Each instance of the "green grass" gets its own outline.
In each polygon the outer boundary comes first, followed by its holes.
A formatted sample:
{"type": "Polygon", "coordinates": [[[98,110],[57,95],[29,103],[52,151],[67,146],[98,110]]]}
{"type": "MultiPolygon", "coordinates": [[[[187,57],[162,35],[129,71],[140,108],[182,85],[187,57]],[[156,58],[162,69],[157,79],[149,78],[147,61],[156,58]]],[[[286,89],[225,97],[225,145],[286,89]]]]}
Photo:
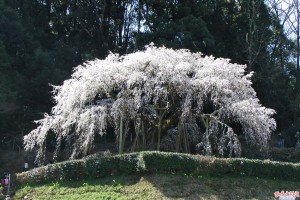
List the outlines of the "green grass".
{"type": "Polygon", "coordinates": [[[185,175],[165,174],[149,174],[145,175],[134,175],[112,176],[96,180],[68,181],[69,182],[59,181],[46,184],[32,185],[23,185],[17,190],[14,199],[21,199],[26,195],[28,199],[39,200],[55,199],[64,200],[78,200],[85,199],[89,200],[98,199],[147,199],[205,199],[209,200],[226,199],[275,199],[274,194],[275,191],[300,191],[300,182],[286,181],[244,177],[217,177],[205,176],[193,177],[185,175]]]}

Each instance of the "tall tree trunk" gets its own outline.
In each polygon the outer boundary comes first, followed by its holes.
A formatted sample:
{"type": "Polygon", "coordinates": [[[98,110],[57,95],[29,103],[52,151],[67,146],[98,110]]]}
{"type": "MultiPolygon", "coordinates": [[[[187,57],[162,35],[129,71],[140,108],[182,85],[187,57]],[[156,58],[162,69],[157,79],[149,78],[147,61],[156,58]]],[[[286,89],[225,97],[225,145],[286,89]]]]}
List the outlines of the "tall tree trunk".
{"type": "Polygon", "coordinates": [[[51,20],[51,1],[50,0],[46,0],[47,14],[47,18],[48,24],[51,20]]]}
{"type": "Polygon", "coordinates": [[[157,148],[158,152],[160,149],[160,142],[161,138],[162,124],[162,118],[161,111],[160,109],[160,113],[158,125],[158,133],[157,148]]]}
{"type": "Polygon", "coordinates": [[[106,44],[104,47],[107,48],[107,45],[108,47],[110,43],[109,38],[110,23],[111,17],[111,8],[112,4],[111,0],[105,0],[104,6],[103,17],[103,21],[101,31],[102,29],[104,40],[106,44]]]}
{"type": "Polygon", "coordinates": [[[122,154],[123,152],[123,144],[122,146],[123,142],[123,116],[121,115],[120,119],[119,134],[119,154],[122,154]]]}
{"type": "Polygon", "coordinates": [[[122,47],[123,36],[122,32],[123,34],[124,19],[125,9],[127,8],[125,8],[126,3],[124,3],[125,5],[122,5],[122,1],[121,0],[117,0],[117,8],[118,12],[117,13],[118,29],[118,39],[117,43],[119,44],[116,44],[120,47],[122,47]]]}
{"type": "Polygon", "coordinates": [[[137,127],[137,123],[135,119],[134,123],[135,131],[135,137],[132,147],[132,152],[136,151],[135,150],[135,149],[139,149],[139,134],[141,131],[141,121],[140,119],[140,123],[137,127]]]}
{"type": "Polygon", "coordinates": [[[126,136],[127,136],[129,123],[127,119],[125,122],[124,131],[123,129],[122,143],[122,152],[123,154],[125,144],[126,136]]]}
{"type": "Polygon", "coordinates": [[[297,17],[297,25],[296,23],[297,28],[296,33],[297,45],[296,49],[297,48],[296,54],[297,58],[296,57],[297,62],[296,69],[296,91],[298,94],[299,89],[300,88],[298,88],[300,84],[299,83],[299,64],[300,48],[300,42],[299,44],[300,34],[299,30],[300,22],[300,17],[299,4],[299,0],[296,0],[297,17]]]}
{"type": "Polygon", "coordinates": [[[142,139],[143,140],[142,143],[142,150],[145,150],[146,144],[146,140],[145,129],[143,119],[141,122],[142,139]]]}
{"type": "Polygon", "coordinates": [[[188,132],[187,132],[185,120],[181,119],[180,119],[178,127],[178,137],[176,143],[176,151],[179,152],[190,153],[189,139],[188,132]]]}
{"type": "Polygon", "coordinates": [[[138,0],[138,14],[137,18],[138,22],[138,26],[137,29],[138,27],[137,33],[139,37],[140,32],[141,24],[142,13],[141,15],[142,9],[141,11],[142,7],[141,4],[141,0],[138,0]]]}
{"type": "Polygon", "coordinates": [[[166,112],[167,108],[158,108],[159,115],[158,120],[159,120],[158,123],[158,132],[157,147],[158,152],[160,149],[161,136],[162,130],[162,124],[164,116],[166,112]]]}

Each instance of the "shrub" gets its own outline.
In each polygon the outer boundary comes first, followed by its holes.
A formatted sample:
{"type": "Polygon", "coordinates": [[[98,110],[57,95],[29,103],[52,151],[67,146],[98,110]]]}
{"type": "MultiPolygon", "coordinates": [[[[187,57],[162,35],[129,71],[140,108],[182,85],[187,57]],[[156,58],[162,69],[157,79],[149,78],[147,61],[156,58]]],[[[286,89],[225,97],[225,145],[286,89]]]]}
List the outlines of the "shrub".
{"type": "Polygon", "coordinates": [[[137,159],[138,154],[137,153],[133,153],[131,154],[127,154],[112,156],[103,157],[99,158],[86,159],[87,176],[94,178],[104,177],[104,176],[122,173],[133,173],[137,171],[137,163],[138,157],[137,159]]]}
{"type": "Polygon", "coordinates": [[[190,173],[194,172],[199,165],[200,164],[195,157],[189,154],[173,153],[160,152],[156,151],[158,152],[145,152],[141,153],[143,157],[145,164],[145,170],[148,171],[153,172],[157,171],[162,172],[179,172],[190,173]]]}
{"type": "Polygon", "coordinates": [[[242,158],[220,158],[186,154],[175,153],[157,152],[146,152],[134,153],[112,156],[98,157],[90,157],[85,159],[68,161],[63,162],[33,169],[29,171],[17,174],[14,176],[17,182],[22,184],[27,183],[48,182],[62,180],[80,180],[88,178],[100,178],[106,176],[119,174],[150,173],[156,172],[171,173],[184,173],[194,175],[199,175],[206,174],[215,176],[226,175],[243,176],[267,178],[294,179],[300,179],[300,164],[296,164],[266,160],[254,160],[242,158]]]}
{"type": "Polygon", "coordinates": [[[270,152],[272,160],[279,161],[289,162],[300,163],[300,148],[272,148],[270,152]]]}

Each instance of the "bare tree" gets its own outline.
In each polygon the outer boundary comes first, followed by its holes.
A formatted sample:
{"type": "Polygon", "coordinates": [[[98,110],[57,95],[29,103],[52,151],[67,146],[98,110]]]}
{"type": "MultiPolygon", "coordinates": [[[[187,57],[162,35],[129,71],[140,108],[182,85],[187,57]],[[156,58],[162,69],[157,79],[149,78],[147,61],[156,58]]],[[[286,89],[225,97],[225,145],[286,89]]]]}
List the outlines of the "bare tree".
{"type": "MultiPolygon", "coordinates": [[[[267,2],[272,12],[278,20],[277,22],[278,24],[274,31],[274,43],[272,46],[272,54],[275,54],[275,52],[279,52],[280,56],[280,64],[283,70],[285,70],[283,59],[285,37],[295,41],[295,52],[296,68],[298,72],[299,70],[299,15],[299,5],[298,0],[268,0],[267,2]]],[[[275,56],[272,55],[271,57],[273,60],[275,56]]]]}
{"type": "Polygon", "coordinates": [[[299,105],[300,97],[299,93],[300,89],[300,65],[299,61],[300,57],[300,34],[299,30],[300,24],[300,17],[299,0],[267,0],[268,3],[271,10],[279,20],[279,28],[275,33],[276,38],[275,42],[273,46],[273,53],[279,52],[280,58],[280,64],[284,72],[286,72],[285,66],[288,63],[283,61],[285,55],[287,60],[295,66],[295,70],[292,70],[291,77],[294,77],[295,81],[294,85],[293,93],[292,93],[294,101],[293,108],[294,112],[294,121],[296,121],[299,117],[300,106],[299,105]],[[291,44],[285,44],[286,39],[292,41],[291,44]]]}
{"type": "Polygon", "coordinates": [[[246,41],[248,45],[247,49],[248,57],[248,70],[251,71],[253,64],[255,61],[260,51],[261,47],[261,42],[259,42],[259,46],[256,47],[257,41],[262,39],[261,36],[260,36],[256,34],[257,30],[257,20],[259,7],[261,6],[261,1],[259,0],[249,0],[251,1],[247,1],[247,13],[249,30],[247,34],[246,35],[246,41]]]}
{"type": "Polygon", "coordinates": [[[247,60],[244,60],[248,63],[247,67],[247,71],[249,72],[253,70],[253,66],[256,61],[258,56],[261,52],[265,42],[265,34],[266,36],[265,30],[262,29],[261,23],[265,23],[261,21],[261,13],[263,10],[265,5],[263,0],[240,0],[236,2],[242,10],[243,14],[245,14],[247,18],[247,22],[248,28],[247,32],[245,36],[246,44],[245,50],[247,54],[247,60]]]}

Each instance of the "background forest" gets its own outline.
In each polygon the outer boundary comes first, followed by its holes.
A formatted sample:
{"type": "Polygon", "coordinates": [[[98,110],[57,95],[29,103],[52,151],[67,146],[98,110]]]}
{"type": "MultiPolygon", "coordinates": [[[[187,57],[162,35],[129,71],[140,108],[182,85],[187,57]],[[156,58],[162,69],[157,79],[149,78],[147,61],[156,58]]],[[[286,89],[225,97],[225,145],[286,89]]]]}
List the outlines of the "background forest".
{"type": "Polygon", "coordinates": [[[295,146],[295,132],[300,130],[299,55],[299,11],[297,2],[293,0],[293,4],[286,4],[285,10],[281,9],[276,1],[248,0],[97,0],[0,0],[0,134],[1,148],[12,149],[22,149],[22,137],[35,127],[33,121],[42,118],[45,112],[49,112],[54,103],[51,99],[51,85],[61,85],[65,79],[70,78],[72,68],[88,60],[96,58],[104,58],[110,51],[121,54],[129,53],[142,49],[151,42],[158,46],[164,46],[175,49],[186,48],[193,52],[200,51],[206,55],[229,58],[235,63],[247,65],[247,72],[254,71],[253,86],[261,103],[265,106],[276,110],[277,132],[281,131],[285,139],[285,146],[295,146]],[[291,22],[290,14],[295,14],[291,22]]]}

